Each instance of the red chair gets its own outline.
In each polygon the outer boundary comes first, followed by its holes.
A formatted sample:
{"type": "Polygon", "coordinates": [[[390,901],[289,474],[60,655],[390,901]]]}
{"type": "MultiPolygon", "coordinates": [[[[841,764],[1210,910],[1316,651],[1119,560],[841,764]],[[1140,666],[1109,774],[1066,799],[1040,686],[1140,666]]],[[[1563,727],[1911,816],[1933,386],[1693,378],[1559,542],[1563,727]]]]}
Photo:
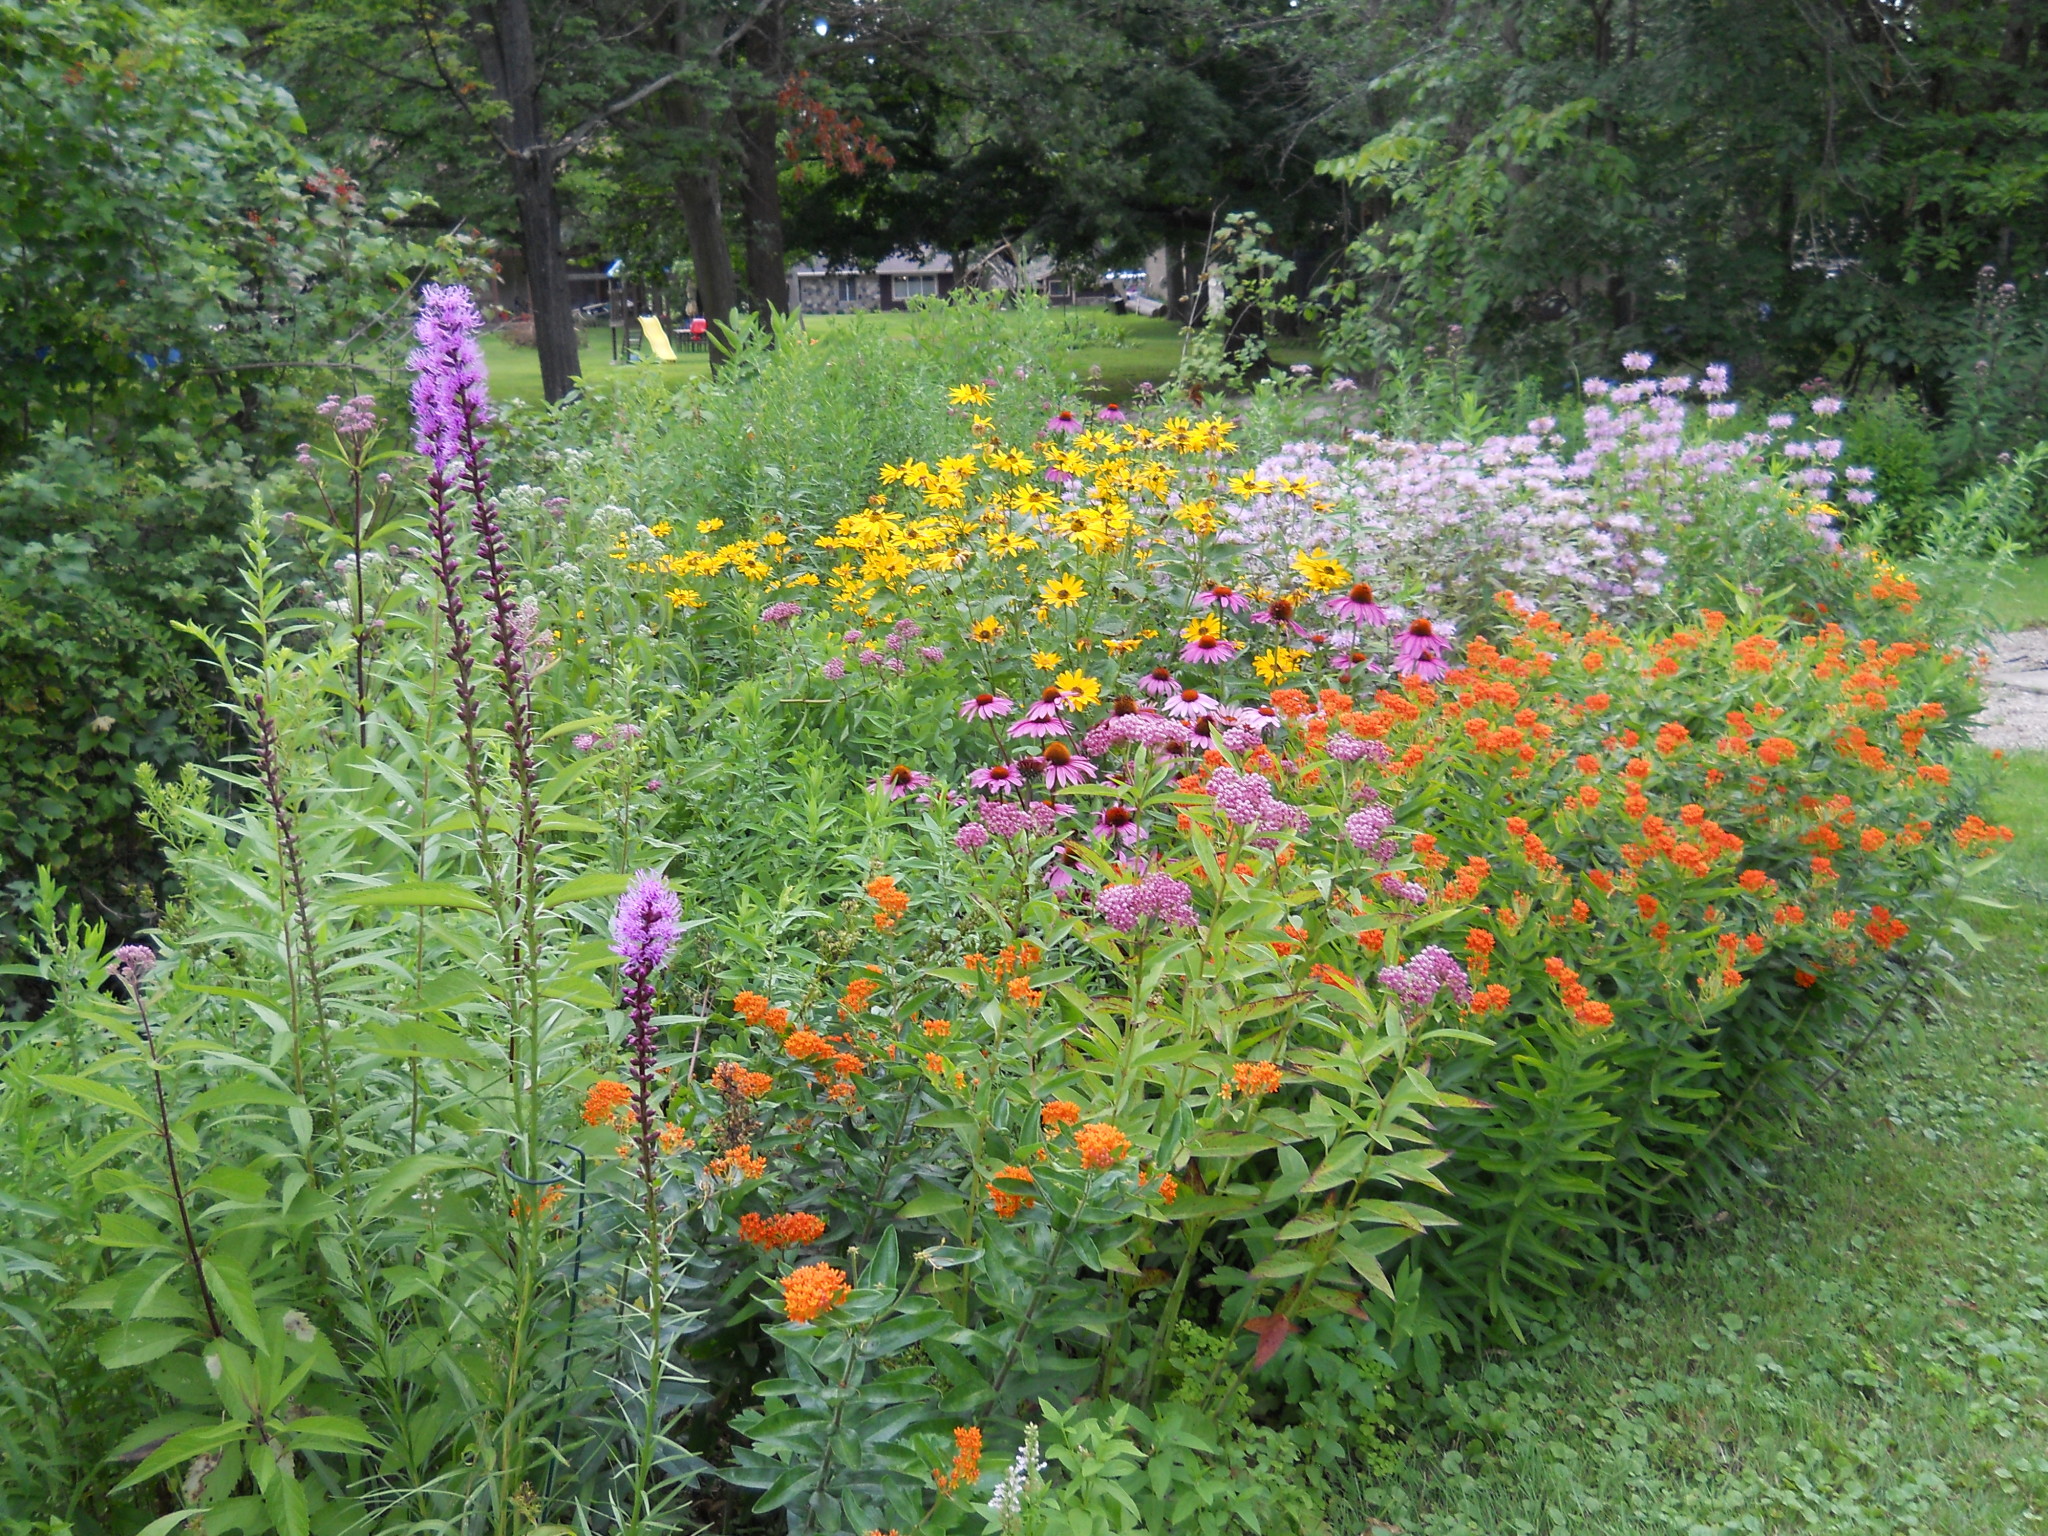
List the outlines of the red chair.
{"type": "Polygon", "coordinates": [[[684,338],[686,346],[693,349],[705,348],[708,344],[708,320],[702,316],[691,320],[684,338]]]}

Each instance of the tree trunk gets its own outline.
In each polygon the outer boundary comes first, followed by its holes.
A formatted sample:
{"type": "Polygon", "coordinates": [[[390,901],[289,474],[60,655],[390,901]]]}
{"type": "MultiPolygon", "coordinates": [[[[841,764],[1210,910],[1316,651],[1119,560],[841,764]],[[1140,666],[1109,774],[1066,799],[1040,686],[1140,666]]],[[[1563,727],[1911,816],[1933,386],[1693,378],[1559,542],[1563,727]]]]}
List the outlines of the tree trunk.
{"type": "Polygon", "coordinates": [[[707,339],[709,362],[715,371],[731,354],[730,328],[736,321],[738,293],[723,217],[719,155],[710,117],[700,96],[694,91],[677,92],[676,124],[697,141],[686,149],[685,167],[676,177],[676,193],[694,266],[701,313],[710,324],[707,339]]]}
{"type": "Polygon", "coordinates": [[[779,186],[780,156],[778,152],[779,110],[774,96],[789,73],[783,0],[770,0],[743,41],[747,62],[760,77],[760,98],[738,115],[742,179],[742,222],[747,288],[759,309],[781,314],[790,309],[779,186]]]}
{"type": "Polygon", "coordinates": [[[491,46],[478,48],[487,77],[509,109],[502,141],[510,161],[521,226],[521,244],[527,272],[544,396],[552,403],[568,393],[578,369],[577,343],[561,240],[561,222],[555,182],[556,162],[546,134],[529,0],[497,0],[491,11],[491,46]]]}

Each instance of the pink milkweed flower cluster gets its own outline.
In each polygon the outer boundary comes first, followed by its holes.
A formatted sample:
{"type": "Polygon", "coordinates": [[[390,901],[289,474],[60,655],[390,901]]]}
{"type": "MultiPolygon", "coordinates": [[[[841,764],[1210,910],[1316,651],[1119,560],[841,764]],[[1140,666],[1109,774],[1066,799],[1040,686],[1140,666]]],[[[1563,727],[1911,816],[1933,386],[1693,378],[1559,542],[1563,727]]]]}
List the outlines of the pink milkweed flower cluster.
{"type": "Polygon", "coordinates": [[[1472,990],[1466,970],[1453,956],[1439,946],[1431,945],[1419,951],[1404,964],[1386,966],[1378,974],[1379,981],[1400,998],[1409,1013],[1418,1014],[1430,1006],[1440,991],[1448,990],[1461,1006],[1471,1003],[1472,990]]]}
{"type": "Polygon", "coordinates": [[[1105,923],[1121,932],[1134,933],[1145,919],[1150,918],[1169,928],[1193,928],[1199,926],[1190,888],[1183,882],[1163,873],[1153,872],[1136,881],[1110,884],[1101,888],[1095,895],[1096,910],[1105,923]]]}
{"type": "Polygon", "coordinates": [[[1208,781],[1208,791],[1218,811],[1234,824],[1267,833],[1289,830],[1305,831],[1309,825],[1305,811],[1276,799],[1270,782],[1261,775],[1220,766],[1212,772],[1208,781]]]}

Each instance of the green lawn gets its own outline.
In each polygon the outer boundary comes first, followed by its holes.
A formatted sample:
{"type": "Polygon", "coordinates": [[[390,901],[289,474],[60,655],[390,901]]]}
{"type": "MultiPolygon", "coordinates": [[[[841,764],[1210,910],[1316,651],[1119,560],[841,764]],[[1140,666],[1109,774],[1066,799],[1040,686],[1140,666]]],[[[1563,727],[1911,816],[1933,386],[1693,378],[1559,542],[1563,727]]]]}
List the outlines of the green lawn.
{"type": "Polygon", "coordinates": [[[1988,948],[1961,967],[1966,989],[1877,1047],[1772,1176],[1775,1191],[1689,1235],[1623,1299],[1588,1305],[1565,1346],[1545,1363],[1488,1362],[1456,1387],[1454,1410],[1411,1444],[1397,1484],[1364,1500],[1362,1514],[1416,1536],[1730,1536],[1740,1533],[1922,1533],[1926,1536],[1996,1536],[2041,1530],[2048,1519],[2048,1016],[2048,759],[2024,754],[2006,766],[1990,811],[2021,833],[2010,856],[1981,887],[2012,909],[1964,908],[1988,948]]]}
{"type": "MultiPolygon", "coordinates": [[[[1070,363],[1067,383],[1103,400],[1128,401],[1143,381],[1163,386],[1177,370],[1181,354],[1181,328],[1166,319],[1111,315],[1101,311],[1077,311],[1081,322],[1098,329],[1102,339],[1077,351],[1070,363]]],[[[494,398],[538,402],[541,398],[539,360],[534,348],[510,346],[499,332],[485,336],[483,346],[494,398]]],[[[805,318],[805,331],[825,342],[853,327],[908,335],[910,316],[904,311],[805,318]]],[[[620,372],[611,361],[609,331],[599,328],[585,332],[582,366],[587,387],[598,387],[620,372]]],[[[706,375],[706,354],[683,352],[677,365],[658,365],[663,376],[677,384],[706,375]]],[[[1274,357],[1281,364],[1312,361],[1315,353],[1308,347],[1275,346],[1274,357]]]]}

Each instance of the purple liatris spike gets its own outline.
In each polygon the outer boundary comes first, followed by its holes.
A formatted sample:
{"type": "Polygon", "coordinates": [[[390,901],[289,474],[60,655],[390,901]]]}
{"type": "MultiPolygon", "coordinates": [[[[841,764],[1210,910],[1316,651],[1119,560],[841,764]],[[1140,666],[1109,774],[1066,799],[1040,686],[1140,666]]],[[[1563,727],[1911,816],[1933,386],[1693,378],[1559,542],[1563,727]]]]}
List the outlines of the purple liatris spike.
{"type": "Polygon", "coordinates": [[[681,908],[679,899],[664,877],[652,871],[638,871],[622,896],[612,920],[613,951],[621,959],[628,974],[643,978],[652,975],[667,959],[681,934],[681,908]]]}
{"type": "Polygon", "coordinates": [[[475,338],[483,321],[470,290],[460,286],[429,284],[425,287],[414,333],[419,345],[407,360],[408,369],[416,375],[411,394],[417,450],[443,472],[463,456],[462,433],[466,423],[472,431],[490,420],[486,368],[475,338]]]}

